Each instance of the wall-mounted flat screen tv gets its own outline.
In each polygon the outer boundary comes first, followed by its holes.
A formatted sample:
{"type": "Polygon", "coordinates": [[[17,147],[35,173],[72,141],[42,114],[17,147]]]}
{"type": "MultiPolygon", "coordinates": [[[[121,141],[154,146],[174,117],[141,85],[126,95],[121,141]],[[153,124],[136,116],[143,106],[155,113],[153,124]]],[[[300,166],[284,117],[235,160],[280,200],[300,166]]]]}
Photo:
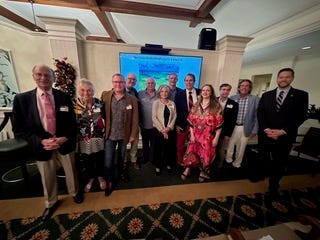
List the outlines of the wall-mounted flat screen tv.
{"type": "Polygon", "coordinates": [[[178,81],[177,86],[185,90],[184,80],[185,76],[189,73],[194,74],[196,78],[195,87],[199,87],[200,77],[201,76],[202,58],[201,56],[188,56],[166,55],[143,54],[133,53],[120,53],[119,60],[120,58],[120,71],[123,76],[126,77],[128,73],[135,73],[137,77],[136,90],[146,90],[146,82],[148,78],[152,77],[156,82],[156,89],[163,84],[168,84],[168,75],[171,73],[176,73],[178,76],[178,81]]]}

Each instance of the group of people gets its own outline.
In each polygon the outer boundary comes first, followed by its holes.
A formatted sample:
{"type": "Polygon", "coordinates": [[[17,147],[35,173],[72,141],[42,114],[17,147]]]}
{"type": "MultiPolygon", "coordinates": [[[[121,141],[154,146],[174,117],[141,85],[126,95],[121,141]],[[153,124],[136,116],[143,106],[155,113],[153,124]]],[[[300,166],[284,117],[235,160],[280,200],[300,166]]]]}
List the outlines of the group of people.
{"type": "Polygon", "coordinates": [[[59,203],[56,174],[57,167],[61,165],[64,169],[68,191],[76,203],[83,203],[83,191],[89,193],[96,177],[106,197],[112,193],[119,179],[128,180],[128,167],[131,163],[138,171],[144,163],[151,162],[155,165],[155,173],[158,177],[165,168],[170,172],[175,165],[183,167],[181,179],[185,180],[191,173],[192,168],[199,168],[199,183],[210,178],[213,161],[216,169],[220,169],[225,161],[237,168],[241,167],[243,157],[248,138],[258,135],[261,157],[261,165],[270,166],[269,189],[275,194],[278,190],[280,180],[287,165],[288,156],[299,126],[305,120],[308,104],[308,93],[292,88],[291,83],[294,78],[294,72],[290,67],[280,70],[277,77],[278,88],[264,94],[261,99],[251,94],[252,82],[246,79],[239,81],[238,93],[230,98],[231,84],[221,84],[217,98],[212,85],[206,84],[200,89],[195,88],[195,76],[189,72],[184,79],[185,89],[177,88],[178,75],[174,73],[168,75],[168,85],[160,85],[157,91],[154,78],[147,78],[146,89],[137,92],[135,85],[137,80],[135,73],[130,73],[125,78],[119,73],[112,75],[112,90],[103,91],[100,99],[95,97],[95,88],[92,82],[86,79],[81,79],[77,87],[78,97],[73,100],[66,94],[51,87],[55,79],[54,72],[47,65],[38,64],[32,70],[32,75],[37,87],[33,90],[15,95],[13,109],[14,116],[13,127],[14,135],[27,141],[36,159],[43,186],[46,207],[42,217],[43,222],[52,216],[59,203]],[[83,160],[87,180],[83,190],[79,188],[79,172],[76,168],[75,153],[83,160]],[[142,137],[143,156],[141,161],[137,156],[139,129],[142,137]],[[131,145],[127,154],[127,144],[131,145]]]}

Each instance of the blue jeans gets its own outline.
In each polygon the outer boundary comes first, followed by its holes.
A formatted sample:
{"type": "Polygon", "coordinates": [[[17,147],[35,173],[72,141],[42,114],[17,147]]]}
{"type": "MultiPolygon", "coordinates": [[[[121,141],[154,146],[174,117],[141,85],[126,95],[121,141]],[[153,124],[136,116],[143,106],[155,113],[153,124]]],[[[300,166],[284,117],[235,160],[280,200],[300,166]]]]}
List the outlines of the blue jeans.
{"type": "Polygon", "coordinates": [[[126,147],[124,140],[118,140],[114,141],[114,140],[107,139],[105,142],[105,156],[104,161],[105,175],[105,179],[108,183],[112,183],[115,184],[118,180],[122,170],[123,166],[126,147]]]}

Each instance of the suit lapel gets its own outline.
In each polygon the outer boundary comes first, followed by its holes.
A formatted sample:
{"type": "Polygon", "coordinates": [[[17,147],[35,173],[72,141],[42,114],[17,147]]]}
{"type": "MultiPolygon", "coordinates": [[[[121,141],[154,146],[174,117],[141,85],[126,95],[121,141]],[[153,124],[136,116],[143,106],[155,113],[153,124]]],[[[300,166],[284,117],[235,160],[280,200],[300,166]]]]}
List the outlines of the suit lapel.
{"type": "Polygon", "coordinates": [[[295,90],[291,87],[282,104],[282,107],[284,107],[288,105],[291,101],[294,96],[294,92],[295,90]]]}
{"type": "Polygon", "coordinates": [[[33,112],[32,116],[34,116],[34,120],[36,121],[36,124],[42,126],[42,124],[40,118],[38,108],[37,101],[36,90],[37,92],[36,88],[35,90],[31,92],[32,97],[31,98],[31,106],[32,106],[31,108],[33,112]]]}

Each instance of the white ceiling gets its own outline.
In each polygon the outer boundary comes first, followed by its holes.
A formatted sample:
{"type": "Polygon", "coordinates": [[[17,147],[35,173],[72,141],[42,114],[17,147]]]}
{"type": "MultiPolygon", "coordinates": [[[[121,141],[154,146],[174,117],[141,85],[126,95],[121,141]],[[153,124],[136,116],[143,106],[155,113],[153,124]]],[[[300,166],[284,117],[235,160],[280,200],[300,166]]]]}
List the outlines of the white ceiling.
{"type": "MultiPolygon", "coordinates": [[[[254,40],[249,43],[245,56],[244,62],[248,64],[253,62],[257,62],[263,60],[270,60],[281,57],[285,57],[295,54],[301,55],[306,54],[316,54],[320,55],[320,17],[313,17],[312,9],[316,9],[320,11],[320,0],[221,0],[219,4],[212,10],[211,14],[215,19],[215,23],[209,24],[201,23],[194,28],[190,28],[188,21],[134,15],[117,13],[111,13],[112,20],[118,37],[129,44],[134,44],[143,45],[146,43],[161,44],[165,47],[174,48],[180,48],[197,49],[199,34],[202,28],[208,27],[217,29],[217,40],[227,35],[254,37],[259,40],[259,36],[265,36],[269,39],[267,32],[273,31],[270,26],[274,25],[279,26],[279,29],[290,29],[290,27],[285,28],[284,24],[291,25],[297,17],[306,18],[303,22],[306,27],[313,23],[312,28],[299,30],[299,29],[292,30],[288,36],[280,37],[282,32],[276,34],[271,37],[278,40],[272,41],[268,39],[259,42],[258,48],[254,40]],[[313,48],[307,51],[300,50],[300,48],[309,43],[313,48]],[[307,13],[310,17],[304,17],[307,13]]],[[[77,19],[82,23],[93,36],[108,36],[108,34],[92,11],[88,10],[34,4],[35,14],[38,16],[42,16],[77,19]]],[[[139,2],[194,9],[198,9],[204,1],[202,0],[130,0],[133,2],[139,2]]],[[[31,7],[29,3],[0,0],[0,4],[15,13],[33,22],[31,7]]],[[[11,24],[15,24],[5,18],[0,17],[0,23],[11,24]]],[[[45,28],[44,24],[37,17],[37,24],[45,28]]]]}

